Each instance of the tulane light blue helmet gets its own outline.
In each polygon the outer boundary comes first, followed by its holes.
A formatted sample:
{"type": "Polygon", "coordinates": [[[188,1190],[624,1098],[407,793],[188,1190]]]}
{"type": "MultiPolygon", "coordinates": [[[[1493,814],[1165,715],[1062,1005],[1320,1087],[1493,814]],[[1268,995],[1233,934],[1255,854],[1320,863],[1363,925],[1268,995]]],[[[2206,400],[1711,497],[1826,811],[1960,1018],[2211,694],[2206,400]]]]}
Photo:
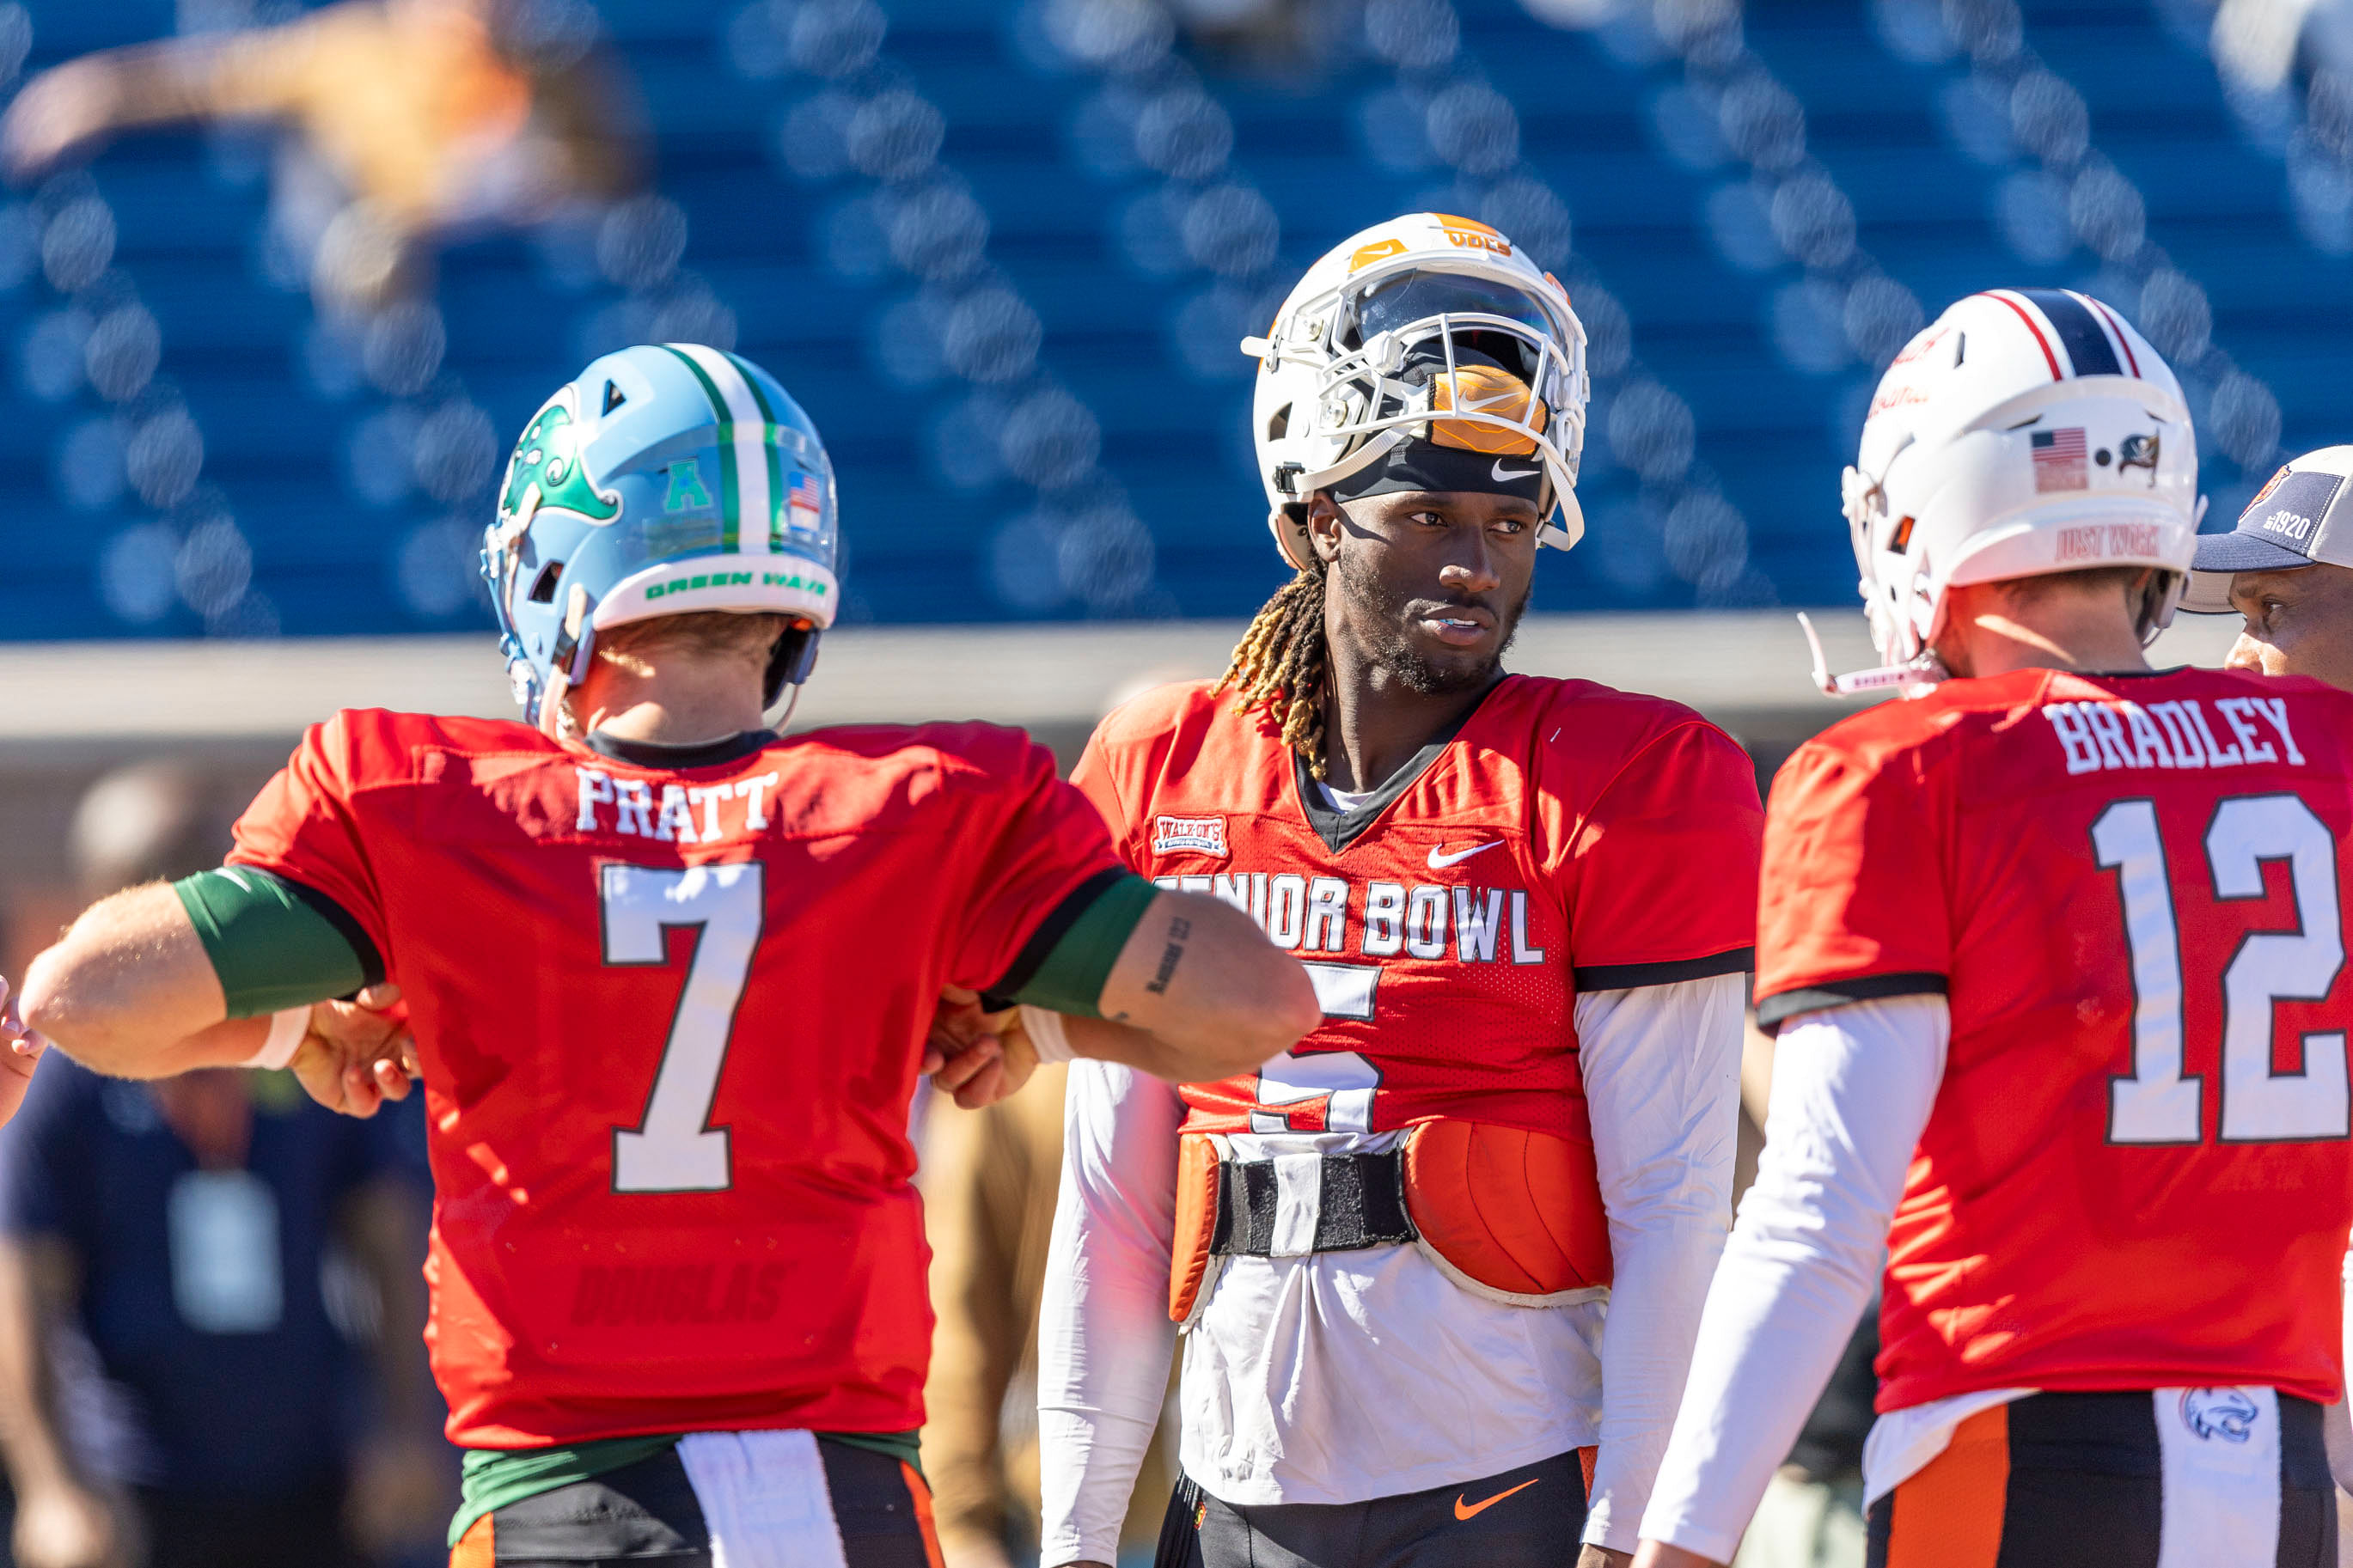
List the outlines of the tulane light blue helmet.
{"type": "Polygon", "coordinates": [[[794,621],[771,663],[766,700],[773,707],[786,686],[805,680],[814,662],[818,637],[837,614],[838,516],[833,471],[813,424],[774,377],[742,357],[695,344],[638,345],[599,358],[546,402],[525,428],[507,468],[483,557],[516,695],[527,721],[554,734],[566,690],[587,673],[597,631],[660,616],[711,611],[783,614],[794,621]]]}

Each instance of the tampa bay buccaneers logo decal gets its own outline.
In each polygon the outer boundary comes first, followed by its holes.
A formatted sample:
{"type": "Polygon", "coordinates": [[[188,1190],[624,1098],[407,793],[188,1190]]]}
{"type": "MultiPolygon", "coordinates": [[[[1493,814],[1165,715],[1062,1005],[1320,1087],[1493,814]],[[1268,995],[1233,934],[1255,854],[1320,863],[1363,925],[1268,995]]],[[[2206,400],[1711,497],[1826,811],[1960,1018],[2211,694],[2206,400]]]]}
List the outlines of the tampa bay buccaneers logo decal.
{"type": "Polygon", "coordinates": [[[608,522],[617,516],[622,505],[617,492],[598,490],[587,474],[579,454],[573,388],[567,386],[545,405],[524,432],[511,459],[500,502],[501,531],[512,536],[543,509],[569,511],[593,522],[608,522]]]}

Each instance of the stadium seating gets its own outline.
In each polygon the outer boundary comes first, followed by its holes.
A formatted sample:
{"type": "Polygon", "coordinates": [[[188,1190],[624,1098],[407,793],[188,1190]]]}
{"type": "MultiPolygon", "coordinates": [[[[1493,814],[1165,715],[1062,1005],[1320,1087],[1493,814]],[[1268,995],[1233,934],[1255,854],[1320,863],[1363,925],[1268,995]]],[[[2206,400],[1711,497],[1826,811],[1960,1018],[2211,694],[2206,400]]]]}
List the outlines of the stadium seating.
{"type": "MultiPolygon", "coordinates": [[[[1725,30],[1733,5],[1640,5],[1595,27],[1554,26],[1512,0],[1388,0],[1294,7],[1295,56],[1225,33],[1187,37],[1155,0],[606,0],[596,10],[652,112],[660,189],[589,232],[471,239],[443,254],[438,313],[388,323],[368,345],[333,341],[267,241],[268,153],[249,134],[142,134],[0,210],[0,637],[373,633],[486,626],[471,552],[507,440],[583,356],[646,332],[730,340],[796,389],[836,454],[850,547],[847,615],[894,623],[1245,614],[1280,578],[1246,442],[1250,365],[1235,349],[1309,258],[1355,228],[1417,205],[1490,217],[1569,282],[1596,341],[1583,548],[1540,574],[1541,608],[1841,604],[1852,590],[1836,488],[1871,382],[1910,329],[1961,291],[1997,283],[2088,285],[2128,311],[2186,371],[2220,524],[2286,450],[2353,436],[2353,294],[2341,171],[2305,125],[2305,106],[2226,94],[2194,0],[1774,1],[1725,30]]],[[[26,69],[175,27],[166,0],[0,6],[0,65],[30,22],[26,69]]]]}

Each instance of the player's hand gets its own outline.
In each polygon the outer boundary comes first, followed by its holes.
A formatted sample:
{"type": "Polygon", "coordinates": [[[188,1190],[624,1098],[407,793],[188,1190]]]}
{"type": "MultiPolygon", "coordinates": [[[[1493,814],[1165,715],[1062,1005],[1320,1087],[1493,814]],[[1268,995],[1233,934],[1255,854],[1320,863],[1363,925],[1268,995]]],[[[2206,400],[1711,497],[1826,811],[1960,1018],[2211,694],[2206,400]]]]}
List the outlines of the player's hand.
{"type": "Polygon", "coordinates": [[[26,1489],[17,1500],[12,1545],[18,1568],[126,1568],[130,1555],[111,1509],[102,1498],[69,1482],[26,1489]]]}
{"type": "Polygon", "coordinates": [[[11,178],[20,181],[39,177],[72,153],[77,146],[109,129],[119,108],[121,89],[114,68],[101,60],[71,61],[41,73],[26,84],[0,121],[0,163],[11,178]]]}
{"type": "MultiPolygon", "coordinates": [[[[1621,1553],[1603,1552],[1599,1561],[1620,1564],[1630,1563],[1637,1568],[1722,1568],[1721,1564],[1690,1551],[1645,1538],[1630,1559],[1621,1553]]],[[[1589,1554],[1602,1550],[1588,1545],[1585,1550],[1589,1554]]],[[[1580,1558],[1580,1568],[1593,1559],[1580,1558]]]]}
{"type": "Polygon", "coordinates": [[[47,1044],[44,1037],[26,1026],[17,1012],[6,978],[0,976],[0,1125],[5,1125],[20,1106],[30,1083],[39,1058],[47,1044]]]}
{"type": "Polygon", "coordinates": [[[289,1065],[311,1097],[331,1110],[361,1118],[372,1117],[385,1100],[402,1100],[423,1074],[398,985],[384,983],[364,990],[352,1002],[327,1001],[312,1006],[309,1030],[289,1065]]]}
{"type": "Polygon", "coordinates": [[[978,994],[960,986],[944,986],[926,1041],[923,1069],[964,1109],[976,1110],[1012,1095],[1026,1083],[1038,1064],[1035,1049],[1020,1024],[1018,1007],[990,1014],[982,1010],[978,994]]]}

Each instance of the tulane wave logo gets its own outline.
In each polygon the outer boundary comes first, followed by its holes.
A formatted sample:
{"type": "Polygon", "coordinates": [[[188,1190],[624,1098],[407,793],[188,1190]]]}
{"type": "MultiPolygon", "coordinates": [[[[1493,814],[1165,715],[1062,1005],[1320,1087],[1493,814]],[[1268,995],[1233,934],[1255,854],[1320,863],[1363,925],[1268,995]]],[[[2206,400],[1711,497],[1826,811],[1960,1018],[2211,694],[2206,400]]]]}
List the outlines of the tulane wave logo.
{"type": "Polygon", "coordinates": [[[618,493],[598,490],[587,475],[578,451],[577,430],[570,386],[540,411],[522,437],[512,458],[499,508],[502,529],[516,531],[542,509],[569,511],[595,523],[611,521],[622,509],[618,493]]]}
{"type": "Polygon", "coordinates": [[[2260,1418],[2261,1410],[2252,1396],[2240,1387],[2187,1388],[2180,1394],[2180,1411],[2183,1423],[2201,1439],[2220,1439],[2237,1444],[2249,1442],[2253,1424],[2260,1418]]]}

